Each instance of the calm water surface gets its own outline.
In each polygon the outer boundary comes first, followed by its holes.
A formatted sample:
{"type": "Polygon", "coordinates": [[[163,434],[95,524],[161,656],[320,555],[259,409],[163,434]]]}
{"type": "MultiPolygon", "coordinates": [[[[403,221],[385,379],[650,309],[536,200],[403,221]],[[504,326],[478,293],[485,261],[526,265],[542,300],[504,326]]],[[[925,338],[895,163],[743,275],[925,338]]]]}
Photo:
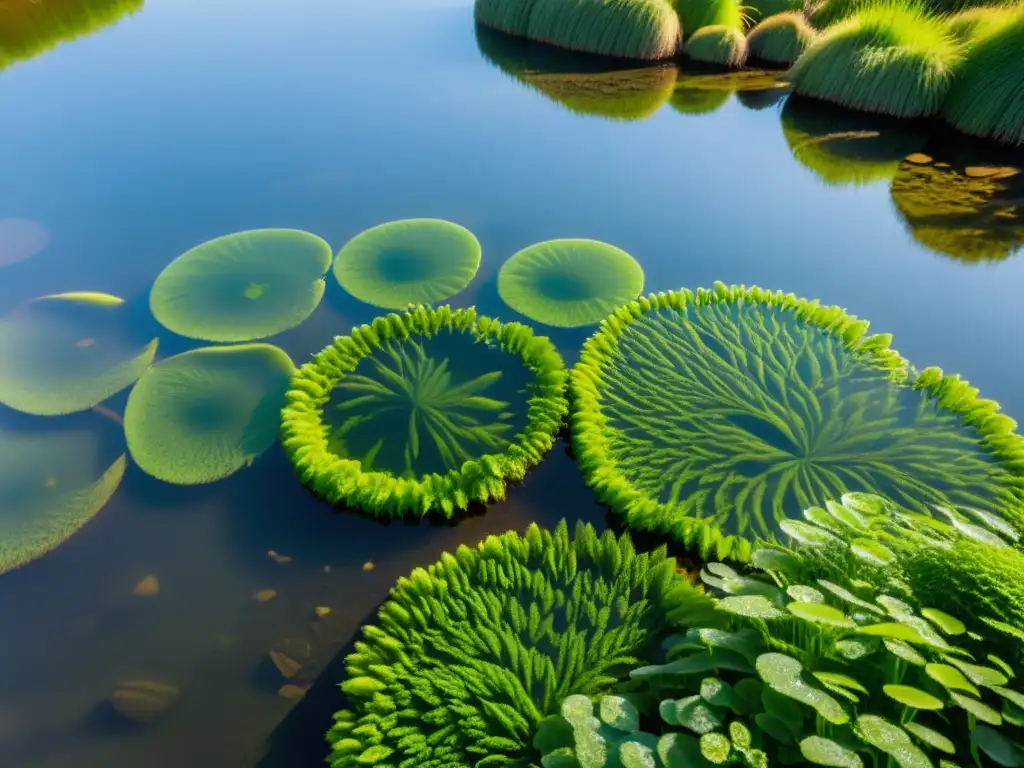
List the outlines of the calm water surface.
{"type": "MultiPolygon", "coordinates": [[[[972,264],[916,243],[896,211],[886,179],[860,185],[830,185],[794,158],[783,132],[780,103],[755,110],[772,99],[701,94],[682,87],[658,109],[659,74],[626,86],[644,121],[617,120],[578,111],[623,81],[582,86],[552,76],[529,87],[509,74],[532,55],[475,32],[469,0],[146,0],[143,10],[107,28],[0,71],[0,218],[31,219],[46,228],[51,242],[36,256],[0,269],[0,313],[35,295],[82,290],[104,291],[144,305],[151,282],[172,258],[205,239],[248,228],[293,227],[316,232],[337,248],[365,227],[403,217],[441,217],[473,229],[485,248],[482,271],[455,303],[514,318],[499,301],[494,279],[503,260],[526,245],[549,238],[586,237],[608,241],[634,254],[645,268],[648,290],[706,286],[717,280],[779,288],[842,306],[895,336],[895,346],[913,362],[961,373],[1018,419],[1024,415],[1020,256],[972,264]]],[[[329,714],[336,707],[337,656],[398,576],[457,545],[536,520],[548,525],[567,514],[604,525],[604,517],[560,445],[508,500],[454,526],[381,525],[354,515],[334,515],[302,489],[278,449],[224,482],[195,488],[168,487],[131,466],[115,497],[90,524],[54,553],[0,578],[0,766],[147,768],[318,765],[329,714]],[[124,680],[156,680],[180,687],[181,699],[151,727],[128,727],[102,703],[124,680]],[[270,649],[283,649],[304,663],[294,683],[310,685],[329,661],[333,666],[300,704],[277,695],[282,680],[266,659],[270,649]],[[159,596],[133,597],[134,584],[149,573],[159,577],[159,596]],[[327,620],[313,622],[315,605],[333,608],[327,620]],[[268,603],[252,600],[264,588],[278,592],[268,603]],[[293,559],[276,563],[269,550],[293,559]]],[[[271,340],[299,361],[377,311],[346,297],[330,276],[326,299],[306,324],[271,340]]],[[[922,134],[908,138],[908,151],[946,151],[949,142],[922,134]]],[[[586,331],[551,334],[570,362],[586,331]]],[[[160,357],[197,346],[163,333],[160,357]]],[[[594,65],[561,63],[545,74],[587,73],[594,65]]],[[[996,152],[998,163],[1024,165],[1024,159],[996,152]]],[[[868,130],[837,121],[835,132],[868,130]]],[[[122,413],[125,394],[106,405],[122,413]]]]}

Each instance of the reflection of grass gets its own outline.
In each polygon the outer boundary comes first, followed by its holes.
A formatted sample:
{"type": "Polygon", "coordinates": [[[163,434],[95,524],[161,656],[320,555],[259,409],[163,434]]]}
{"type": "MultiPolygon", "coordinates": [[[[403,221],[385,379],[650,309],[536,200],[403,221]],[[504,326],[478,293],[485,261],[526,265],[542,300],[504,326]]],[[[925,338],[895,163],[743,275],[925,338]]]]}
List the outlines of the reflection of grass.
{"type": "Polygon", "coordinates": [[[60,43],[87,34],[116,21],[125,14],[135,12],[143,6],[143,0],[0,0],[0,70],[18,61],[31,58],[60,43]]]}
{"type": "Polygon", "coordinates": [[[769,103],[776,103],[788,91],[789,85],[782,77],[782,73],[764,70],[751,69],[730,72],[700,73],[681,73],[677,80],[676,89],[670,102],[673,109],[683,114],[708,114],[724,105],[732,93],[737,92],[744,102],[756,101],[755,96],[761,95],[766,107],[769,103]]]}

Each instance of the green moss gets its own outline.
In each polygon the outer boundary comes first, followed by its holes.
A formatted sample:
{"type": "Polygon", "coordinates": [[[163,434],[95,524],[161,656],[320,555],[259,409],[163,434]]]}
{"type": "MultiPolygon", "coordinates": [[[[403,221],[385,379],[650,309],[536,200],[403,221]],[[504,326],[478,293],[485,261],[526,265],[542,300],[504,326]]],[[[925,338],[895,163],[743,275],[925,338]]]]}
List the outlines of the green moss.
{"type": "Polygon", "coordinates": [[[828,185],[860,185],[891,179],[904,158],[924,147],[928,137],[924,127],[913,122],[854,112],[823,103],[791,96],[782,109],[782,124],[784,136],[795,158],[828,185]]]}
{"type": "Polygon", "coordinates": [[[126,467],[123,436],[110,422],[95,414],[89,413],[57,420],[33,420],[27,423],[0,427],[0,574],[23,565],[53,550],[65,542],[101,510],[118,488],[126,467]]]}
{"type": "Polygon", "coordinates": [[[462,291],[474,277],[480,266],[482,249],[475,236],[468,230],[454,223],[437,219],[406,219],[378,225],[357,235],[345,244],[338,253],[334,265],[334,274],[340,285],[360,301],[382,308],[403,309],[412,304],[432,304],[449,298],[462,291]]]}
{"type": "Polygon", "coordinates": [[[539,721],[555,712],[566,695],[606,693],[632,666],[652,660],[673,626],[667,617],[684,606],[698,606],[709,602],[675,572],[675,564],[662,549],[638,555],[627,537],[618,539],[608,531],[599,538],[592,527],[578,523],[572,538],[563,520],[552,533],[531,525],[523,535],[513,532],[487,538],[476,548],[464,547],[398,581],[378,615],[378,624],[366,626],[353,654],[346,658],[346,679],[341,685],[350,707],[336,714],[329,738],[332,768],[353,768],[371,763],[380,766],[530,766],[540,762],[530,743],[539,721]]]}
{"type": "Polygon", "coordinates": [[[0,403],[20,411],[36,415],[60,415],[85,410],[107,399],[131,384],[150,366],[156,353],[157,339],[141,339],[124,309],[124,300],[102,293],[67,293],[38,298],[21,305],[0,321],[0,403]]]}
{"type": "Polygon", "coordinates": [[[219,342],[241,342],[268,337],[297,326],[309,317],[321,301],[325,288],[324,276],[330,266],[332,253],[329,245],[319,237],[303,231],[283,229],[265,229],[245,231],[213,239],[191,249],[170,263],[157,278],[150,293],[150,306],[155,318],[172,332],[190,338],[219,342]]]}
{"type": "Polygon", "coordinates": [[[840,23],[828,28],[796,61],[789,73],[796,93],[838,104],[851,109],[903,117],[928,116],[938,112],[953,81],[953,75],[962,58],[961,48],[946,27],[942,18],[932,15],[919,5],[883,2],[864,8],[840,23]]]}
{"type": "Polygon", "coordinates": [[[917,373],[889,346],[889,336],[866,336],[867,324],[836,309],[780,293],[717,284],[715,289],[650,295],[617,310],[586,343],[571,376],[573,449],[585,477],[598,496],[632,528],[668,536],[705,554],[745,561],[754,539],[774,539],[793,513],[845,492],[883,490],[908,508],[922,510],[933,504],[963,504],[1024,521],[1024,442],[1014,431],[1015,423],[961,380],[930,368],[917,373]]]}
{"type": "Polygon", "coordinates": [[[689,38],[704,27],[713,26],[723,26],[733,29],[740,30],[744,29],[747,19],[744,13],[744,6],[737,0],[675,0],[675,6],[681,22],[684,38],[689,38]]]}
{"type": "Polygon", "coordinates": [[[528,33],[531,13],[539,0],[476,0],[474,7],[474,16],[477,22],[504,33],[525,37],[528,33]]]}
{"type": "Polygon", "coordinates": [[[751,57],[768,62],[787,65],[792,64],[815,39],[816,33],[802,13],[798,12],[789,12],[775,15],[767,18],[752,29],[747,35],[748,52],[751,57]]]}
{"type": "Polygon", "coordinates": [[[687,56],[695,61],[732,68],[741,68],[747,59],[747,46],[745,37],[739,29],[720,25],[702,27],[688,38],[685,50],[687,56]]]}
{"type": "Polygon", "coordinates": [[[545,324],[563,327],[578,327],[597,323],[618,306],[636,298],[643,288],[644,273],[638,262],[624,251],[603,242],[581,239],[561,239],[534,244],[514,254],[500,269],[497,282],[499,295],[511,308],[531,319],[545,324]]]}
{"type": "MultiPolygon", "coordinates": [[[[332,504],[352,506],[382,518],[441,511],[448,517],[474,503],[504,498],[507,483],[521,480],[553,445],[566,410],[564,365],[550,341],[518,323],[500,323],[467,310],[454,310],[446,306],[434,310],[422,306],[402,315],[390,315],[353,330],[351,336],[339,337],[294,375],[282,415],[283,444],[303,482],[332,504]],[[490,388],[502,375],[496,370],[455,381],[449,361],[423,352],[430,341],[452,339],[481,345],[480,358],[489,350],[519,358],[530,374],[521,397],[527,403],[524,426],[514,434],[504,427],[507,402],[493,398],[490,388]],[[405,465],[400,470],[372,468],[389,436],[378,434],[375,442],[355,451],[351,432],[390,409],[405,417],[401,455],[405,465]],[[421,471],[420,453],[433,444],[444,466],[442,471],[421,471]],[[337,389],[360,396],[352,400],[332,401],[337,389]],[[336,423],[326,410],[341,405],[342,419],[336,423]],[[360,370],[360,362],[373,355],[378,355],[360,370]]],[[[476,354],[468,349],[461,356],[476,354]]]]}
{"type": "Polygon", "coordinates": [[[974,262],[1004,259],[1018,252],[1024,245],[1024,174],[1017,168],[980,163],[938,163],[926,156],[917,155],[901,164],[891,183],[890,192],[896,209],[916,240],[932,250],[963,261],[974,262]]]}
{"type": "Polygon", "coordinates": [[[1015,20],[1009,21],[972,43],[942,109],[943,117],[953,126],[966,133],[992,139],[1013,145],[1024,145],[1024,56],[1020,55],[1024,47],[1024,12],[1018,12],[1015,20]]]}
{"type": "Polygon", "coordinates": [[[624,121],[642,120],[656,113],[672,95],[678,69],[673,65],[661,64],[623,67],[619,62],[596,56],[590,57],[507,35],[478,25],[475,30],[478,46],[485,57],[503,71],[519,82],[557,102],[576,114],[593,115],[624,121]]]}
{"type": "Polygon", "coordinates": [[[127,14],[131,14],[142,8],[144,0],[45,0],[5,0],[0,9],[0,70],[18,61],[29,59],[64,42],[90,33],[119,20],[127,14]]]}
{"type": "Polygon", "coordinates": [[[128,445],[133,460],[143,471],[165,482],[183,485],[196,485],[220,480],[249,465],[272,445],[277,437],[279,414],[294,366],[286,354],[276,347],[264,343],[233,346],[201,348],[171,357],[148,370],[139,380],[129,396],[124,419],[128,445]]]}
{"type": "Polygon", "coordinates": [[[652,60],[671,58],[679,51],[681,33],[679,21],[668,0],[535,0],[526,34],[531,39],[574,50],[629,59],[652,60]]]}

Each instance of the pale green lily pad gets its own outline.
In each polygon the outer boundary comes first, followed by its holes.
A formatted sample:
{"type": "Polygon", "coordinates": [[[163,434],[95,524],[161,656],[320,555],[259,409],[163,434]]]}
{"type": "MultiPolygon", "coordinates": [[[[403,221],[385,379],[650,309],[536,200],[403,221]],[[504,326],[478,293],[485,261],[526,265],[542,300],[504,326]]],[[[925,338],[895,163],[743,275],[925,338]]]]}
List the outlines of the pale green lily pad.
{"type": "Polygon", "coordinates": [[[921,615],[932,622],[948,635],[958,635],[966,632],[966,626],[958,619],[942,611],[931,608],[925,608],[921,610],[921,615]]]}
{"type": "Polygon", "coordinates": [[[823,546],[838,541],[837,537],[817,526],[801,521],[789,519],[782,519],[778,524],[782,532],[801,545],[815,547],[823,546]]]}
{"type": "Polygon", "coordinates": [[[859,628],[860,633],[868,635],[900,640],[910,643],[927,644],[926,642],[916,630],[904,624],[891,622],[882,623],[864,626],[859,628]]]}
{"type": "Polygon", "coordinates": [[[792,614],[804,620],[823,625],[841,628],[853,628],[857,625],[840,610],[828,605],[816,603],[793,602],[785,606],[792,614]]]}
{"type": "Polygon", "coordinates": [[[951,690],[950,695],[961,708],[973,715],[979,720],[986,723],[997,726],[1002,723],[1002,717],[996,710],[984,703],[978,700],[951,690]]]}
{"type": "Polygon", "coordinates": [[[1010,541],[1015,542],[1020,541],[1021,535],[1010,522],[988,512],[973,507],[961,506],[957,510],[973,516],[986,526],[1010,541]]]}
{"type": "Polygon", "coordinates": [[[999,765],[1011,768],[1017,768],[1024,765],[1024,748],[1019,744],[1007,738],[998,731],[983,725],[979,725],[974,728],[971,736],[972,743],[999,765]]]}
{"type": "Polygon", "coordinates": [[[870,693],[860,682],[845,674],[829,672],[814,672],[813,676],[821,682],[840,687],[854,690],[864,694],[870,693]]]}
{"type": "Polygon", "coordinates": [[[678,724],[698,734],[704,734],[721,727],[724,723],[724,715],[720,709],[707,703],[698,694],[676,701],[676,710],[675,717],[678,724]]]}
{"type": "Polygon", "coordinates": [[[741,721],[735,720],[729,723],[729,736],[735,749],[745,750],[752,746],[752,736],[749,729],[741,721]]]}
{"type": "Polygon", "coordinates": [[[913,607],[904,601],[900,600],[889,595],[882,594],[876,598],[876,602],[884,607],[890,616],[899,620],[914,618],[915,615],[913,607]]]}
{"type": "Polygon", "coordinates": [[[837,597],[851,604],[877,615],[882,615],[883,611],[876,605],[870,603],[862,599],[848,590],[831,582],[824,580],[818,580],[818,584],[830,592],[837,597]]]}
{"type": "Polygon", "coordinates": [[[942,734],[922,724],[915,722],[907,722],[903,727],[922,742],[932,747],[948,754],[955,754],[955,746],[953,742],[942,734]]]}
{"type": "Polygon", "coordinates": [[[725,708],[731,708],[734,702],[734,698],[731,686],[719,679],[714,677],[710,677],[702,679],[700,690],[700,697],[713,706],[725,708]]]}
{"type": "Polygon", "coordinates": [[[886,547],[875,540],[866,538],[857,538],[850,541],[850,549],[856,556],[877,566],[881,567],[889,565],[896,560],[896,555],[886,547]]]}
{"type": "Polygon", "coordinates": [[[722,765],[728,763],[731,750],[731,745],[729,739],[721,733],[705,733],[700,740],[700,747],[702,756],[713,764],[722,765]]]}
{"type": "Polygon", "coordinates": [[[727,597],[719,601],[718,608],[723,611],[748,618],[754,618],[767,620],[781,618],[787,615],[779,610],[769,599],[761,595],[742,595],[727,597]]]}
{"type": "Polygon", "coordinates": [[[750,561],[752,566],[763,571],[789,573],[795,572],[801,566],[798,558],[786,552],[771,548],[761,548],[754,551],[750,561]]]}
{"type": "Polygon", "coordinates": [[[872,715],[862,715],[857,720],[855,729],[862,740],[893,758],[901,768],[932,768],[932,763],[925,753],[912,742],[908,734],[901,728],[880,717],[872,715]]]}
{"type": "Polygon", "coordinates": [[[786,588],[787,595],[794,600],[805,603],[810,603],[825,604],[825,597],[818,589],[804,585],[792,585],[786,588]]]}
{"type": "Polygon", "coordinates": [[[907,662],[918,666],[922,666],[926,664],[926,659],[918,651],[908,644],[900,640],[886,638],[883,642],[886,648],[894,655],[907,662]]]}
{"type": "Polygon", "coordinates": [[[1008,682],[1008,678],[999,670],[978,665],[971,664],[955,658],[948,658],[950,663],[962,671],[969,680],[976,685],[985,687],[1002,686],[1008,682]]]}
{"type": "Polygon", "coordinates": [[[596,723],[594,727],[600,724],[594,716],[594,706],[592,701],[584,695],[576,694],[568,697],[562,702],[560,710],[562,716],[566,721],[575,726],[588,727],[591,722],[596,723]]]}
{"type": "Polygon", "coordinates": [[[651,734],[640,732],[629,736],[618,743],[618,756],[623,768],[659,768],[656,750],[659,738],[651,734]]]}
{"type": "Polygon", "coordinates": [[[841,724],[848,721],[849,717],[838,702],[826,692],[812,687],[803,680],[803,667],[798,660],[783,654],[769,653],[760,655],[756,662],[757,671],[763,682],[777,692],[813,708],[825,719],[835,724],[841,724]]]}
{"type": "Polygon", "coordinates": [[[958,690],[967,692],[975,695],[979,695],[978,689],[956,668],[948,665],[935,663],[930,663],[925,666],[926,674],[948,690],[958,690]]]}
{"type": "Polygon", "coordinates": [[[903,705],[917,709],[932,710],[942,709],[944,705],[940,699],[922,690],[911,686],[890,684],[883,686],[883,690],[886,695],[903,705]]]}
{"type": "Polygon", "coordinates": [[[599,716],[601,721],[607,725],[627,733],[632,733],[639,730],[639,714],[634,706],[624,697],[608,695],[600,697],[599,706],[599,716]]]}
{"type": "Polygon", "coordinates": [[[831,766],[837,768],[861,768],[863,764],[860,758],[856,753],[849,750],[829,739],[817,736],[812,736],[801,740],[800,745],[800,750],[803,756],[811,763],[824,766],[831,766]]]}
{"type": "Polygon", "coordinates": [[[826,500],[826,507],[829,513],[847,527],[859,531],[868,531],[868,526],[865,517],[854,508],[845,506],[833,500],[826,500]]]}
{"type": "Polygon", "coordinates": [[[993,686],[991,689],[999,695],[1019,708],[1024,709],[1024,694],[1001,686],[993,686]]]}
{"type": "Polygon", "coordinates": [[[1001,669],[1008,678],[1013,678],[1015,675],[1013,670],[1008,663],[999,657],[989,653],[986,658],[993,664],[1001,669]]]}
{"type": "Polygon", "coordinates": [[[836,651],[845,658],[851,660],[855,660],[869,655],[875,652],[877,648],[876,644],[870,641],[866,638],[851,638],[838,641],[835,645],[836,651]]]}

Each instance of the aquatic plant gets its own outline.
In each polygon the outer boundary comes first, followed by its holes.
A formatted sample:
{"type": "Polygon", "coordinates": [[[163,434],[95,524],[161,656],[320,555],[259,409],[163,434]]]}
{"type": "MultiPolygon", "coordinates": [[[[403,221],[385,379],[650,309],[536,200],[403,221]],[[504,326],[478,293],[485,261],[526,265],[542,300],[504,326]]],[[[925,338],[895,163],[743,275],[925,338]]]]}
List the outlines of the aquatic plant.
{"type": "Polygon", "coordinates": [[[271,345],[255,344],[203,348],[186,352],[164,360],[143,374],[129,396],[124,417],[124,424],[130,456],[143,471],[165,482],[183,485],[197,485],[220,480],[249,465],[272,445],[277,438],[278,418],[294,365],[283,351],[271,345]]]}
{"type": "Polygon", "coordinates": [[[67,414],[85,410],[107,399],[131,384],[150,366],[156,354],[158,340],[139,338],[139,332],[125,312],[123,300],[107,294],[82,292],[51,295],[31,300],[18,307],[0,321],[0,403],[29,414],[49,416],[67,414]]]}
{"type": "Polygon", "coordinates": [[[978,656],[981,637],[968,634],[959,618],[931,607],[918,611],[900,598],[852,580],[799,583],[778,570],[743,575],[720,563],[709,563],[701,575],[722,596],[713,614],[700,604],[677,611],[673,617],[689,629],[666,643],[668,662],[634,669],[628,695],[600,699],[600,722],[579,696],[564,700],[561,721],[549,719],[536,737],[545,744],[550,766],[555,756],[576,756],[582,765],[603,765],[593,759],[616,749],[625,765],[657,766],[735,764],[756,768],[783,763],[851,767],[893,764],[905,767],[981,764],[981,754],[1001,765],[1017,765],[1024,755],[1021,743],[1024,694],[1012,687],[1013,668],[996,655],[978,656]],[[658,723],[658,734],[639,732],[640,715],[658,723]]]}
{"type": "Polygon", "coordinates": [[[519,251],[503,264],[498,274],[497,287],[502,300],[514,310],[535,321],[559,327],[579,327],[599,322],[616,307],[638,297],[643,287],[644,275],[640,264],[627,253],[607,243],[584,239],[560,239],[537,243],[519,251]]]}
{"type": "Polygon", "coordinates": [[[303,482],[330,503],[348,505],[384,518],[437,511],[449,516],[473,503],[503,498],[507,483],[521,480],[553,445],[566,411],[564,364],[547,337],[535,337],[529,327],[516,323],[500,323],[468,309],[453,310],[445,305],[437,309],[419,307],[401,315],[393,314],[353,330],[351,335],[338,338],[295,373],[282,415],[283,444],[303,482]],[[525,426],[511,437],[501,427],[505,404],[487,396],[487,387],[501,375],[499,370],[462,382],[454,381],[446,363],[424,355],[414,345],[447,338],[479,345],[481,352],[499,351],[522,361],[532,380],[526,387],[525,426]],[[403,453],[408,459],[410,472],[374,471],[373,460],[384,444],[372,446],[368,455],[351,456],[345,442],[349,432],[367,418],[378,417],[385,402],[409,418],[403,453]],[[446,472],[415,472],[421,444],[433,445],[449,468],[446,472]],[[342,402],[343,423],[333,426],[325,412],[337,387],[368,397],[342,402]],[[373,355],[371,376],[363,376],[356,366],[373,355]],[[374,409],[370,414],[350,411],[363,403],[374,409]],[[460,443],[480,452],[473,457],[460,443]],[[492,420],[481,422],[480,413],[492,420]]]}
{"type": "Polygon", "coordinates": [[[1019,10],[1015,20],[1009,21],[975,41],[970,47],[963,65],[959,68],[951,90],[942,106],[942,114],[946,121],[963,132],[992,139],[1013,145],[1024,145],[1024,58],[1020,55],[1024,47],[1024,11],[1019,10]]]}
{"type": "Polygon", "coordinates": [[[747,59],[747,42],[741,30],[723,25],[713,25],[701,28],[688,38],[685,51],[687,56],[695,61],[723,66],[730,68],[741,68],[747,59]]]}
{"type": "Polygon", "coordinates": [[[44,3],[37,0],[4,0],[0,10],[0,70],[18,61],[30,59],[62,42],[84,36],[119,20],[126,15],[131,14],[142,8],[144,0],[48,0],[44,3]]]}
{"type": "MultiPolygon", "coordinates": [[[[569,49],[629,59],[652,60],[671,58],[679,51],[681,36],[679,20],[669,0],[536,0],[530,13],[525,37],[569,49]]],[[[478,21],[487,22],[478,16],[478,21]]]]}
{"type": "Polygon", "coordinates": [[[0,267],[12,266],[34,256],[44,249],[50,241],[50,233],[37,222],[24,219],[8,218],[0,220],[0,267]]]}
{"type": "Polygon", "coordinates": [[[484,57],[515,80],[557,102],[575,114],[592,115],[624,121],[642,120],[656,113],[672,95],[678,69],[672,64],[636,65],[623,66],[621,62],[598,56],[591,57],[497,32],[482,25],[475,27],[478,46],[484,57]]]}
{"type": "Polygon", "coordinates": [[[122,434],[115,434],[107,420],[90,413],[59,420],[34,421],[27,423],[0,427],[0,574],[21,566],[53,550],[69,539],[102,509],[118,488],[126,467],[122,434]]]}
{"type": "Polygon", "coordinates": [[[986,36],[992,32],[999,30],[1007,24],[1021,17],[1022,13],[1021,7],[1016,4],[997,5],[973,7],[955,14],[947,19],[947,26],[954,37],[964,43],[971,43],[986,36]]]}
{"type": "Polygon", "coordinates": [[[816,32],[801,12],[788,12],[770,16],[758,24],[749,32],[747,38],[748,52],[751,57],[768,62],[787,65],[792,64],[815,39],[816,32]]]}
{"type": "MultiPolygon", "coordinates": [[[[744,9],[739,0],[674,0],[676,9],[681,22],[684,38],[689,38],[705,27],[712,26],[724,26],[731,29],[743,30],[747,20],[744,13],[744,9]]],[[[689,54],[688,48],[684,48],[684,52],[689,54]]]]}
{"type": "Polygon", "coordinates": [[[784,138],[797,161],[828,185],[862,185],[893,177],[904,158],[925,146],[928,137],[923,126],[882,116],[855,112],[814,100],[792,96],[785,103],[781,115],[784,138]]]}
{"type": "Polygon", "coordinates": [[[333,251],[324,240],[308,232],[286,229],[262,229],[240,232],[216,238],[194,247],[170,263],[157,278],[150,292],[150,308],[155,318],[171,331],[185,337],[217,342],[244,342],[268,337],[297,326],[307,319],[320,303],[325,289],[324,276],[330,266],[333,251]]]}
{"type": "Polygon", "coordinates": [[[890,194],[897,211],[915,240],[934,251],[968,262],[1004,259],[1020,251],[1024,244],[1024,174],[1017,168],[967,159],[965,163],[956,157],[944,157],[940,160],[918,153],[901,163],[890,184],[890,194]]]}
{"type": "Polygon", "coordinates": [[[789,73],[796,93],[837,104],[851,109],[905,117],[928,116],[938,112],[953,81],[953,75],[962,58],[961,48],[947,28],[942,18],[930,13],[921,5],[913,3],[880,2],[865,7],[840,23],[828,28],[795,62],[789,73]]]}
{"type": "Polygon", "coordinates": [[[539,0],[477,0],[474,4],[474,16],[477,22],[491,28],[507,34],[525,37],[528,33],[531,13],[539,0]]]}
{"type": "Polygon", "coordinates": [[[349,702],[328,734],[333,768],[375,765],[379,768],[414,768],[434,766],[536,766],[530,738],[541,719],[557,711],[560,701],[571,694],[604,694],[634,666],[654,659],[660,642],[676,627],[670,617],[685,607],[691,616],[711,602],[675,573],[675,564],[662,548],[650,553],[636,554],[628,537],[617,538],[609,531],[599,537],[592,527],[578,522],[572,538],[563,519],[553,533],[531,525],[523,535],[513,532],[488,537],[477,548],[462,547],[425,569],[419,568],[397,582],[378,614],[378,624],[366,626],[353,654],[347,657],[345,681],[340,685],[349,702]]]}
{"type": "Polygon", "coordinates": [[[1024,441],[1013,431],[1016,423],[959,378],[931,368],[916,372],[889,346],[890,336],[866,336],[867,323],[841,311],[783,293],[719,284],[714,289],[653,294],[618,309],[586,343],[571,374],[572,446],[585,478],[597,495],[633,529],[653,532],[717,557],[746,560],[753,540],[777,538],[794,511],[850,491],[882,491],[907,508],[923,511],[933,504],[970,506],[1020,522],[1024,519],[1024,441]]]}
{"type": "Polygon", "coordinates": [[[449,298],[465,289],[479,269],[482,251],[478,240],[470,231],[454,223],[437,219],[406,219],[382,224],[363,231],[350,240],[339,250],[334,263],[334,274],[340,285],[359,300],[374,306],[402,310],[412,304],[432,304],[449,298]]]}

